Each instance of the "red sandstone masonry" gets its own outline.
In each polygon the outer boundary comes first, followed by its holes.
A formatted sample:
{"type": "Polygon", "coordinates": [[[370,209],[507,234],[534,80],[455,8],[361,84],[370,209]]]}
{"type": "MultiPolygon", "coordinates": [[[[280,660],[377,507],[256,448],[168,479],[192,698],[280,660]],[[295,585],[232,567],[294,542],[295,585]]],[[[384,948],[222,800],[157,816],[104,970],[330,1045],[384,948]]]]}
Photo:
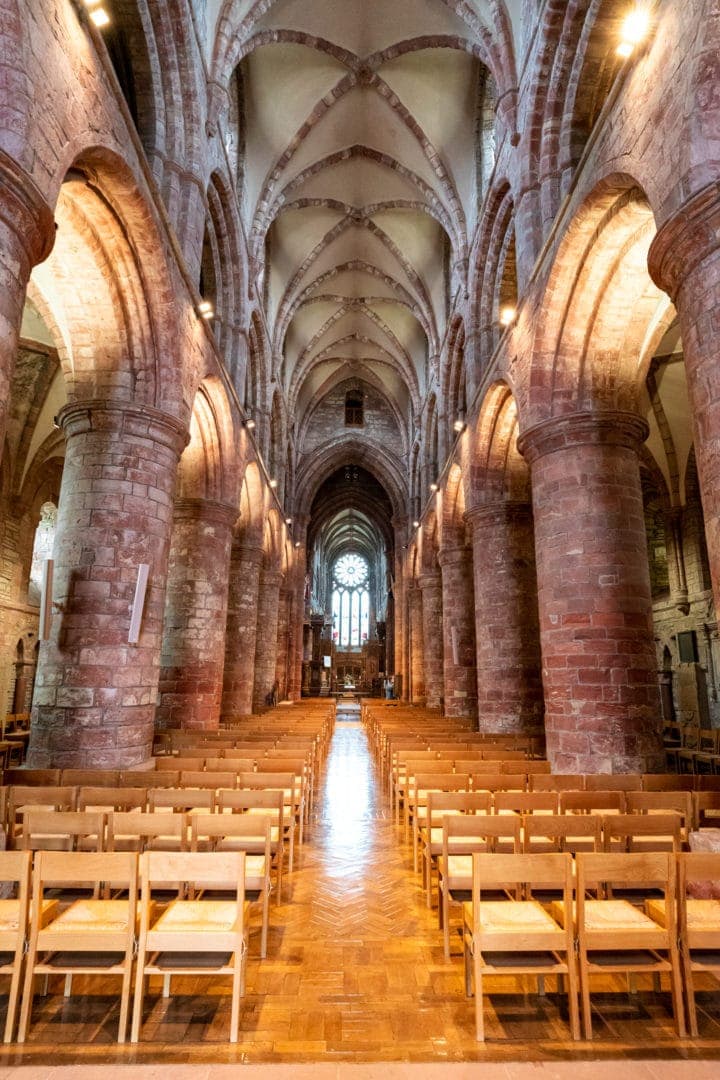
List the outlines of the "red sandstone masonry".
{"type": "Polygon", "coordinates": [[[177,420],[149,408],[102,401],[89,401],[66,406],[59,415],[67,441],[55,547],[55,609],[50,640],[41,647],[28,759],[36,767],[122,767],[146,760],[151,754],[158,681],[167,564],[172,520],[172,495],[179,457],[188,435],[177,420]],[[148,497],[136,500],[120,490],[113,496],[103,489],[102,469],[108,467],[142,471],[148,479],[148,497]],[[150,572],[139,644],[129,645],[127,639],[139,563],[149,563],[150,572]],[[99,550],[104,552],[101,562],[95,557],[99,550]]]}
{"type": "Polygon", "coordinates": [[[440,572],[423,574],[418,580],[422,595],[423,641],[426,705],[430,708],[439,708],[444,696],[443,667],[443,599],[440,572]]]}
{"type": "Polygon", "coordinates": [[[223,690],[221,716],[225,719],[249,715],[252,711],[255,659],[258,619],[258,599],[263,552],[260,547],[245,546],[241,540],[236,540],[232,546],[229,585],[223,690]]]}
{"type": "Polygon", "coordinates": [[[159,688],[160,698],[156,719],[158,728],[187,728],[206,729],[218,727],[222,692],[231,536],[237,512],[233,507],[204,499],[180,499],[175,502],[173,532],[170,553],[159,688]]]}
{"type": "Polygon", "coordinates": [[[477,717],[477,683],[472,553],[465,546],[443,548],[439,554],[442,584],[443,633],[443,669],[445,693],[444,711],[446,716],[477,717]]]}
{"type": "Polygon", "coordinates": [[[272,690],[276,675],[279,606],[280,592],[283,576],[281,572],[262,567],[260,571],[257,611],[257,633],[255,647],[255,664],[252,702],[254,711],[267,705],[267,699],[272,690]]]}
{"type": "Polygon", "coordinates": [[[543,698],[537,601],[537,587],[532,510],[528,504],[503,501],[477,507],[465,514],[472,530],[474,571],[479,730],[495,733],[528,733],[542,731],[543,715],[543,698]]]}
{"type": "Polygon", "coordinates": [[[648,431],[644,420],[627,413],[610,412],[594,414],[580,413],[552,419],[524,433],[518,445],[531,466],[548,758],[557,772],[644,772],[662,769],[664,762],[660,733],[660,710],[642,499],[637,452],[648,431]]]}
{"type": "Polygon", "coordinates": [[[411,684],[410,689],[410,699],[413,704],[424,704],[426,695],[424,679],[423,632],[423,604],[422,593],[418,585],[411,582],[407,588],[409,635],[410,667],[411,684]]]}

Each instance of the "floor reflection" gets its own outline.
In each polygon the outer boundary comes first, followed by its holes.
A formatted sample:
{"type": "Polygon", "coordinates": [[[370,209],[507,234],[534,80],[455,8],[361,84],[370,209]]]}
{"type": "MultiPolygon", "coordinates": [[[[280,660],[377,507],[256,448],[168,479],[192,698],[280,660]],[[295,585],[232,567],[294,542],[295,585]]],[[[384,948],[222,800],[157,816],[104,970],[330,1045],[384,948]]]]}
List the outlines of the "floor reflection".
{"type": "Polygon", "coordinates": [[[364,730],[356,723],[337,722],[327,763],[326,777],[320,801],[322,806],[318,844],[328,871],[333,876],[363,876],[372,856],[374,832],[369,823],[377,816],[377,787],[374,768],[364,730]]]}

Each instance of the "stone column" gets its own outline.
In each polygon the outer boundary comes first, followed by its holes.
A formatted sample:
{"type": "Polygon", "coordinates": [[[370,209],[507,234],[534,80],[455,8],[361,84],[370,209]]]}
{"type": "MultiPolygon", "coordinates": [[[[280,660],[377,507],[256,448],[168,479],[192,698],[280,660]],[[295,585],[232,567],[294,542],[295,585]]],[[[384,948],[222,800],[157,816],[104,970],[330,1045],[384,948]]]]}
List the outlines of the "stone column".
{"type": "Polygon", "coordinates": [[[186,428],[175,419],[149,407],[95,400],[69,404],[62,409],[58,419],[66,435],[66,451],[54,551],[55,566],[54,611],[50,640],[41,646],[36,684],[28,761],[35,767],[125,767],[147,760],[151,755],[158,684],[167,566],[172,526],[173,494],[179,457],[187,440],[186,428]],[[138,644],[127,643],[139,564],[149,564],[150,569],[138,644]]]}
{"type": "Polygon", "coordinates": [[[258,613],[258,595],[263,552],[261,547],[247,545],[241,537],[236,537],[232,543],[228,595],[227,623],[225,638],[225,659],[221,717],[228,720],[252,714],[252,709],[258,613]]]}
{"type": "Polygon", "coordinates": [[[276,676],[279,605],[280,589],[284,577],[280,571],[261,567],[259,585],[257,611],[257,630],[255,650],[255,665],[252,704],[254,710],[265,707],[276,676]]]}
{"type": "Polygon", "coordinates": [[[526,503],[502,501],[473,508],[465,514],[472,532],[473,555],[479,730],[492,733],[542,734],[543,704],[532,506],[526,503]]]}
{"type": "Polygon", "coordinates": [[[55,235],[53,214],[36,185],[18,164],[0,149],[0,454],[4,445],[7,407],[9,400],[10,385],[16,359],[18,341],[27,286],[33,266],[47,258],[53,246],[55,235]]]}
{"type": "Polygon", "coordinates": [[[524,433],[517,444],[531,466],[547,747],[554,771],[574,773],[649,772],[664,768],[649,575],[638,454],[647,433],[646,421],[628,413],[610,411],[553,417],[524,433]]]}
{"type": "Polygon", "coordinates": [[[276,654],[275,679],[278,684],[278,700],[287,698],[291,660],[290,625],[292,597],[291,589],[286,586],[280,587],[278,607],[277,642],[276,654]]]}
{"type": "Polygon", "coordinates": [[[295,560],[292,576],[294,582],[290,618],[291,655],[289,677],[288,697],[293,701],[301,699],[303,670],[305,626],[305,596],[307,519],[295,517],[294,534],[300,546],[294,549],[295,560]]]}
{"type": "Polygon", "coordinates": [[[407,695],[412,704],[425,704],[424,663],[423,634],[423,599],[421,590],[415,582],[409,582],[406,591],[408,603],[409,651],[408,667],[410,674],[410,685],[407,695]]]}
{"type": "Polygon", "coordinates": [[[444,697],[443,664],[443,594],[440,571],[424,573],[418,580],[422,596],[422,609],[424,672],[426,708],[442,708],[444,697]]]}
{"type": "Polygon", "coordinates": [[[720,354],[720,185],[714,183],[701,191],[688,203],[679,209],[659,231],[652,244],[648,256],[650,273],[657,284],[669,294],[678,311],[694,434],[694,441],[715,607],[720,612],[720,380],[718,376],[718,358],[720,354]]]}
{"type": "Polygon", "coordinates": [[[156,719],[158,728],[218,728],[223,685],[230,549],[233,525],[238,512],[233,506],[202,499],[177,499],[174,508],[174,524],[170,551],[159,690],[160,698],[156,719]]]}
{"type": "Polygon", "coordinates": [[[442,549],[438,556],[441,569],[444,655],[445,715],[449,717],[477,717],[477,680],[472,555],[467,547],[459,545],[442,549]]]}

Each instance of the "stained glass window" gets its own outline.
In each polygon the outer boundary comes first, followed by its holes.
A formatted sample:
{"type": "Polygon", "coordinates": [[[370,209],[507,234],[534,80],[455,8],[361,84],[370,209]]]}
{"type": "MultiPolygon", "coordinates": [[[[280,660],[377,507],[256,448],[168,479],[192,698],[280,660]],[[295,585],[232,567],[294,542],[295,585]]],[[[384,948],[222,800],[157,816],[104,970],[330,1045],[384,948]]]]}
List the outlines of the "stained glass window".
{"type": "Polygon", "coordinates": [[[339,648],[358,647],[369,638],[369,595],[367,584],[369,572],[366,560],[357,554],[347,554],[340,557],[335,564],[333,574],[332,612],[333,616],[333,637],[339,648]]]}

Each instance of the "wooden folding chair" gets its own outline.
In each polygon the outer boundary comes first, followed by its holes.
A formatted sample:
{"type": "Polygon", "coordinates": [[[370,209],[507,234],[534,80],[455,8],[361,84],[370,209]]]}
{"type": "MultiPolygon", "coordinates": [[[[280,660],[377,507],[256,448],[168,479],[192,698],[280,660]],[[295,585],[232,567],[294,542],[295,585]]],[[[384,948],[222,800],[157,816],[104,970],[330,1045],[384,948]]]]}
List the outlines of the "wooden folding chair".
{"type": "Polygon", "coordinates": [[[191,814],[191,851],[245,851],[245,895],[249,903],[261,903],[261,934],[260,957],[264,959],[267,954],[267,942],[269,923],[269,903],[271,887],[270,875],[272,855],[271,848],[271,832],[273,823],[271,817],[246,813],[241,815],[215,814],[191,814]]]}
{"type": "Polygon", "coordinates": [[[532,773],[528,775],[529,791],[583,791],[585,778],[583,774],[538,774],[532,773]]]}
{"type": "Polygon", "coordinates": [[[172,974],[219,976],[230,976],[232,980],[230,1043],[238,1042],[240,1003],[244,990],[246,946],[245,854],[241,852],[206,853],[190,852],[174,853],[146,852],[140,856],[141,910],[131,1041],[138,1042],[141,1028],[146,979],[152,975],[163,975],[165,996],[169,996],[172,974]],[[178,897],[159,910],[153,899],[153,893],[177,887],[178,881],[202,890],[202,898],[189,900],[178,897]],[[226,891],[229,880],[234,883],[235,898],[231,900],[213,900],[206,898],[209,891],[226,891]]]}
{"type": "Polygon", "coordinates": [[[526,791],[528,786],[528,779],[526,774],[517,772],[512,773],[488,772],[481,773],[477,772],[471,775],[471,782],[472,790],[481,790],[493,792],[500,791],[526,791]]]}
{"type": "Polygon", "coordinates": [[[446,959],[450,958],[450,903],[461,904],[470,898],[472,886],[472,854],[477,852],[496,853],[500,852],[518,854],[521,850],[521,818],[517,815],[495,815],[473,814],[447,816],[443,817],[443,830],[442,851],[437,860],[439,898],[438,911],[439,924],[443,931],[444,953],[446,959]]]}
{"type": "Polygon", "coordinates": [[[530,815],[522,818],[523,849],[525,853],[564,852],[575,854],[579,851],[601,852],[602,848],[602,819],[600,815],[587,814],[577,815],[560,814],[556,815],[530,815]]]}
{"type": "Polygon", "coordinates": [[[426,816],[419,829],[419,840],[423,870],[423,881],[426,891],[426,902],[428,907],[432,907],[432,868],[442,851],[443,831],[443,816],[457,814],[490,814],[492,798],[489,792],[453,792],[429,791],[427,798],[426,816]]]}
{"type": "Polygon", "coordinates": [[[52,852],[38,851],[34,860],[31,923],[18,1041],[22,1044],[26,1038],[33,1002],[33,985],[35,974],[66,974],[66,994],[70,993],[72,975],[79,974],[117,975],[122,979],[118,1042],[125,1042],[130,993],[137,910],[137,856],[126,853],[52,852]],[[50,914],[44,906],[46,888],[59,886],[70,887],[84,886],[99,891],[102,887],[120,889],[128,894],[124,899],[82,899],[50,914]]]}
{"type": "Polygon", "coordinates": [[[120,775],[119,770],[75,769],[62,769],[61,784],[66,786],[87,787],[117,787],[120,775]]]}
{"type": "MultiPolygon", "coordinates": [[[[688,894],[692,891],[707,891],[710,884],[717,888],[720,884],[720,853],[689,852],[678,855],[678,919],[680,946],[690,1036],[698,1037],[697,1007],[695,997],[695,974],[713,975],[716,979],[720,977],[720,898],[697,898],[688,894]]],[[[656,901],[647,901],[647,912],[659,922],[664,922],[665,912],[656,901]]]]}
{"type": "MultiPolygon", "coordinates": [[[[668,852],[644,853],[601,854],[581,853],[577,855],[576,927],[583,1020],[586,1038],[592,1039],[590,980],[596,974],[626,973],[669,974],[673,1013],[678,1034],[684,1038],[685,1028],[677,937],[675,898],[675,858],[668,852]],[[650,883],[662,892],[666,923],[661,926],[651,917],[626,899],[586,899],[587,890],[599,882],[605,883],[607,889],[643,887],[650,883]]],[[[559,911],[552,905],[555,916],[560,917],[559,911]]]]}
{"type": "Polygon", "coordinates": [[[712,827],[720,828],[720,792],[714,791],[697,791],[692,793],[693,815],[693,829],[700,829],[712,827]]]}
{"type": "Polygon", "coordinates": [[[642,777],[638,774],[619,774],[589,774],[585,776],[584,791],[642,791],[642,777]]]}
{"type": "Polygon", "coordinates": [[[175,770],[144,770],[140,771],[126,770],[120,772],[119,787],[142,788],[148,790],[156,788],[174,788],[178,786],[180,774],[176,768],[175,770]]]}
{"type": "Polygon", "coordinates": [[[603,836],[603,848],[607,852],[660,851],[680,852],[682,842],[682,816],[677,813],[644,815],[632,813],[602,816],[603,836]]]}
{"type": "Polygon", "coordinates": [[[626,793],[622,791],[593,790],[595,791],[560,791],[560,812],[567,814],[606,814],[610,812],[624,813],[626,808],[626,793]]]}
{"type": "Polygon", "coordinates": [[[274,860],[276,877],[276,902],[281,904],[284,856],[285,844],[291,845],[293,841],[293,827],[286,828],[284,796],[282,790],[268,789],[243,789],[227,790],[221,789],[217,794],[216,810],[222,815],[230,813],[269,816],[271,820],[271,854],[274,860]]]}
{"type": "Polygon", "coordinates": [[[28,809],[66,811],[76,810],[77,788],[62,786],[28,786],[14,785],[9,790],[7,811],[8,817],[8,839],[13,844],[21,836],[23,815],[28,809]]]}
{"type": "Polygon", "coordinates": [[[288,871],[292,873],[294,866],[295,834],[297,821],[297,814],[299,802],[297,793],[296,780],[294,774],[282,773],[239,773],[237,777],[237,789],[254,790],[282,791],[284,801],[284,830],[288,853],[288,871]]]}
{"type": "MultiPolygon", "coordinates": [[[[15,898],[0,899],[0,974],[10,976],[10,984],[4,1038],[5,1043],[11,1042],[13,1037],[20,989],[25,946],[28,929],[31,865],[32,855],[28,851],[16,852],[0,851],[0,881],[14,885],[15,898]]],[[[50,901],[51,911],[57,907],[57,901],[50,901]]],[[[42,914],[47,917],[49,910],[47,904],[42,914]]]]}
{"type": "Polygon", "coordinates": [[[577,983],[572,922],[573,879],[571,855],[567,854],[492,854],[474,853],[472,857],[472,901],[463,905],[463,934],[466,992],[469,997],[474,984],[477,1041],[484,1041],[483,979],[487,976],[509,975],[557,976],[560,991],[566,977],[572,1039],[580,1039],[577,983]],[[552,906],[560,905],[564,918],[558,922],[531,894],[535,882],[561,889],[562,899],[552,906]],[[508,883],[514,884],[524,899],[485,899],[484,893],[506,888],[508,883]]]}
{"type": "Polygon", "coordinates": [[[155,760],[155,772],[174,772],[179,774],[182,771],[193,771],[202,772],[204,768],[205,757],[189,756],[185,757],[173,756],[171,757],[160,757],[155,760]]]}
{"type": "Polygon", "coordinates": [[[536,813],[555,815],[559,813],[559,796],[557,792],[547,791],[534,792],[504,791],[497,791],[493,797],[493,809],[496,814],[513,813],[524,815],[536,813]]]}
{"type": "Polygon", "coordinates": [[[470,788],[469,775],[456,773],[418,773],[412,778],[407,802],[408,820],[411,830],[413,853],[413,866],[416,873],[419,869],[420,829],[424,826],[427,816],[427,804],[431,792],[468,792],[470,788]]]}
{"type": "Polygon", "coordinates": [[[29,807],[24,814],[19,845],[23,850],[34,851],[40,850],[71,851],[83,850],[99,852],[103,850],[105,843],[105,814],[101,812],[38,810],[29,807]]]}
{"type": "Polygon", "coordinates": [[[121,787],[111,786],[105,787],[87,786],[79,788],[77,802],[78,810],[86,810],[107,812],[114,811],[128,812],[133,810],[144,811],[147,804],[147,790],[143,787],[121,787]]]}
{"type": "Polygon", "coordinates": [[[215,791],[220,788],[232,788],[236,781],[236,772],[231,770],[206,772],[183,770],[180,774],[180,781],[179,786],[188,789],[205,789],[215,791]]]}
{"type": "Polygon", "coordinates": [[[689,832],[693,826],[692,794],[688,791],[669,791],[665,792],[626,792],[626,812],[638,814],[661,814],[676,813],[682,816],[682,840],[687,841],[689,832]]]}
{"type": "Polygon", "coordinates": [[[186,814],[180,812],[174,813],[161,813],[138,811],[113,811],[108,814],[107,847],[109,851],[132,851],[140,854],[146,850],[177,851],[185,850],[188,843],[186,814]]]}

